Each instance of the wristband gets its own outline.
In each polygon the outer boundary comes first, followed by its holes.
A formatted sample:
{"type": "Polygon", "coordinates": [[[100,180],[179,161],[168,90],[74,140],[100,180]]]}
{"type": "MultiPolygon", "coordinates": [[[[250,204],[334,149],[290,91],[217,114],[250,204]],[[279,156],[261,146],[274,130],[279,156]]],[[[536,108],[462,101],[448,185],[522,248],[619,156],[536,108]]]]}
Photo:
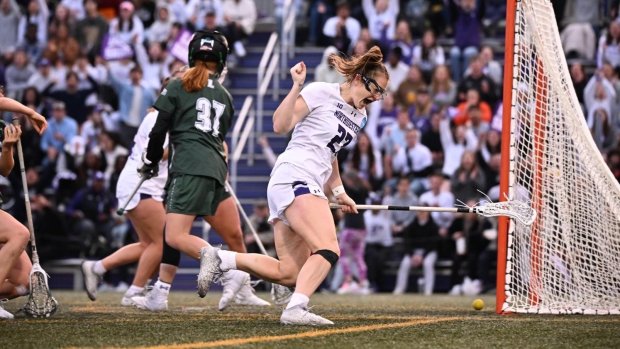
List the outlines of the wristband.
{"type": "Polygon", "coordinates": [[[332,192],[334,196],[338,197],[340,195],[345,193],[345,190],[343,186],[341,185],[332,189],[332,192]]]}

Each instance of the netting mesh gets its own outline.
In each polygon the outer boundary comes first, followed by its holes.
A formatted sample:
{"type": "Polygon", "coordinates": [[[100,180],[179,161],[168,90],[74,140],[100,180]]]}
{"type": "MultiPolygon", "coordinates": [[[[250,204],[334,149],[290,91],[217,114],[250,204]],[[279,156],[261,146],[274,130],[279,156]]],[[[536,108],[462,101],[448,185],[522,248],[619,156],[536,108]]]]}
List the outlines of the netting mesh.
{"type": "Polygon", "coordinates": [[[620,187],[606,165],[591,137],[572,85],[562,48],[551,3],[546,0],[517,0],[511,109],[510,182],[509,196],[515,200],[528,201],[537,212],[537,219],[530,227],[512,220],[508,232],[508,241],[504,311],[550,313],[592,313],[597,314],[618,313],[620,309],[620,187]]]}

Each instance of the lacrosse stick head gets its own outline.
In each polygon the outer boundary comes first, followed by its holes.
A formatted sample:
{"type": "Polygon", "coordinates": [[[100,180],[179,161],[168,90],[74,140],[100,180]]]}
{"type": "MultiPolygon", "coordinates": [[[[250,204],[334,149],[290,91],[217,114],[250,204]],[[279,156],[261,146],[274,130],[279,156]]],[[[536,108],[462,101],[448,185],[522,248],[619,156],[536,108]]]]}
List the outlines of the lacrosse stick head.
{"type": "Polygon", "coordinates": [[[486,217],[507,216],[514,219],[527,226],[531,225],[536,220],[536,211],[528,204],[522,201],[514,200],[507,200],[509,201],[495,202],[491,202],[483,204],[474,208],[477,213],[486,217]]]}
{"type": "Polygon", "coordinates": [[[30,275],[30,291],[28,299],[23,308],[24,313],[29,316],[36,318],[44,318],[49,317],[57,311],[58,303],[50,292],[47,280],[48,276],[38,263],[34,263],[30,275]]]}

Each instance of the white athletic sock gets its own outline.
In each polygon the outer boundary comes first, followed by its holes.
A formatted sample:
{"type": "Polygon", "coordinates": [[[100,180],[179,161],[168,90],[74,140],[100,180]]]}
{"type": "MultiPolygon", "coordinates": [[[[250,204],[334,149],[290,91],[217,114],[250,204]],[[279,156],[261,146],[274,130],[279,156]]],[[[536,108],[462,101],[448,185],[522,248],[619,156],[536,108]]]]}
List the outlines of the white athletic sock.
{"type": "Polygon", "coordinates": [[[291,298],[286,308],[287,309],[291,308],[298,305],[303,305],[305,308],[309,302],[309,297],[303,294],[295,292],[291,297],[291,298]]]}
{"type": "Polygon", "coordinates": [[[104,275],[106,272],[107,271],[103,264],[101,260],[100,260],[96,262],[95,263],[93,267],[93,272],[100,276],[104,275]]]}
{"type": "Polygon", "coordinates": [[[169,292],[171,287],[171,284],[164,282],[158,279],[154,285],[153,287],[163,294],[168,295],[169,292]]]}
{"type": "Polygon", "coordinates": [[[22,296],[29,294],[29,289],[26,287],[22,285],[19,285],[15,287],[15,292],[16,290],[17,295],[22,296]]]}
{"type": "Polygon", "coordinates": [[[139,287],[132,284],[128,289],[125,294],[125,296],[130,297],[141,293],[144,289],[144,287],[139,287]]]}
{"type": "Polygon", "coordinates": [[[227,271],[231,269],[235,269],[237,268],[236,261],[236,256],[237,252],[230,251],[224,250],[219,250],[218,253],[218,257],[219,255],[221,261],[220,266],[221,270],[223,271],[227,271]]]}

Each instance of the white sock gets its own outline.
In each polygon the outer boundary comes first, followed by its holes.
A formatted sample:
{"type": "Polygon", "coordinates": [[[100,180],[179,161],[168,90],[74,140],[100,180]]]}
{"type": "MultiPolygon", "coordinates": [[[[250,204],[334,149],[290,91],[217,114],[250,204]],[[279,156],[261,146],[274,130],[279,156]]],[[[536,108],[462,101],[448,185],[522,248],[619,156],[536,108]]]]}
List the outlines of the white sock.
{"type": "Polygon", "coordinates": [[[29,289],[26,287],[22,285],[19,285],[15,287],[16,294],[20,296],[23,296],[29,294],[29,289]]]}
{"type": "Polygon", "coordinates": [[[169,292],[171,287],[171,284],[164,282],[158,279],[154,285],[153,287],[163,294],[168,295],[169,292]]]}
{"type": "Polygon", "coordinates": [[[237,268],[236,261],[236,256],[237,252],[230,251],[224,250],[218,250],[218,255],[221,261],[220,266],[221,270],[223,271],[227,271],[231,269],[235,269],[237,268]]]}
{"type": "Polygon", "coordinates": [[[125,293],[125,296],[130,297],[141,293],[144,289],[144,287],[139,287],[132,284],[125,293]]]}
{"type": "Polygon", "coordinates": [[[295,292],[291,297],[290,301],[286,307],[286,309],[288,309],[298,305],[301,305],[305,307],[309,302],[309,297],[303,294],[295,292]]]}
{"type": "Polygon", "coordinates": [[[96,262],[93,267],[93,272],[98,275],[101,276],[105,274],[107,270],[106,269],[103,265],[102,261],[100,260],[96,262]]]}

